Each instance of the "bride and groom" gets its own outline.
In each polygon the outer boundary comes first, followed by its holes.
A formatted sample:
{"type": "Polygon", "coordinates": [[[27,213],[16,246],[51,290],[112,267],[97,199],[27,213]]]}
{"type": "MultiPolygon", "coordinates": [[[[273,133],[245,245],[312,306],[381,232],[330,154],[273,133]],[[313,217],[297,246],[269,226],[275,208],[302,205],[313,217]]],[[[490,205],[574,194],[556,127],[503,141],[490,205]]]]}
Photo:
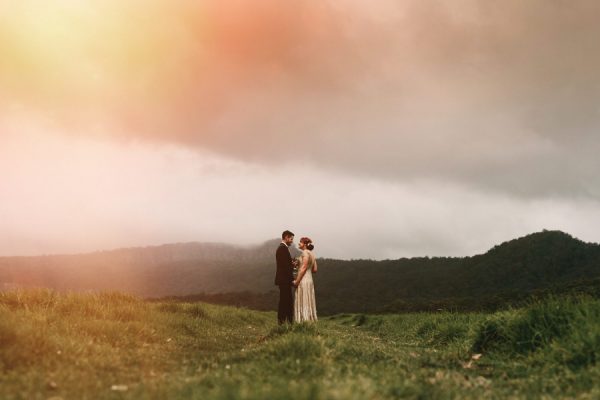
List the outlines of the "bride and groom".
{"type": "Polygon", "coordinates": [[[278,312],[278,320],[279,324],[296,322],[317,321],[315,295],[312,274],[317,272],[317,265],[316,258],[312,251],[314,247],[311,239],[307,237],[301,238],[298,247],[303,253],[294,261],[288,248],[293,244],[294,234],[287,230],[282,233],[282,241],[276,250],[276,259],[277,267],[275,279],[275,285],[279,286],[280,294],[278,312]],[[294,267],[298,270],[296,277],[294,277],[294,267]],[[294,297],[292,287],[296,288],[294,297]]]}

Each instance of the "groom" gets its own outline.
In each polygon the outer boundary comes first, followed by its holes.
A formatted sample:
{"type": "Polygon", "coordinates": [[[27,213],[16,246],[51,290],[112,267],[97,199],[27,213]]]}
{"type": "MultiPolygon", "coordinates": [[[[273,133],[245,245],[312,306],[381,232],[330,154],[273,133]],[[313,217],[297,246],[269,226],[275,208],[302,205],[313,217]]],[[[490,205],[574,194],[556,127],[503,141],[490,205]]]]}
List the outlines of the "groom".
{"type": "Polygon", "coordinates": [[[292,323],[293,311],[293,297],[292,293],[293,279],[293,270],[294,266],[289,249],[293,242],[294,234],[288,230],[282,232],[282,241],[279,245],[276,252],[276,259],[277,267],[275,279],[275,285],[279,286],[280,294],[278,310],[278,323],[282,324],[286,322],[292,323]]]}

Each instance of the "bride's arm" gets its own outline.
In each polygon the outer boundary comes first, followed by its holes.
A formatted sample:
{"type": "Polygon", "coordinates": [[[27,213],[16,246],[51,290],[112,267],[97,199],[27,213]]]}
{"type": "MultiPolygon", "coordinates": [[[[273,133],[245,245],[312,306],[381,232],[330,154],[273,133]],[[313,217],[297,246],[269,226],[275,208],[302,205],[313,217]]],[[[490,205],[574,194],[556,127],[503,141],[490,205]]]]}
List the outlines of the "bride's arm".
{"type": "Polygon", "coordinates": [[[304,275],[306,272],[308,264],[308,257],[302,257],[302,266],[301,266],[295,281],[294,280],[294,285],[297,286],[302,279],[304,275]]]}
{"type": "Polygon", "coordinates": [[[317,273],[317,261],[315,258],[312,270],[312,273],[317,273]]]}

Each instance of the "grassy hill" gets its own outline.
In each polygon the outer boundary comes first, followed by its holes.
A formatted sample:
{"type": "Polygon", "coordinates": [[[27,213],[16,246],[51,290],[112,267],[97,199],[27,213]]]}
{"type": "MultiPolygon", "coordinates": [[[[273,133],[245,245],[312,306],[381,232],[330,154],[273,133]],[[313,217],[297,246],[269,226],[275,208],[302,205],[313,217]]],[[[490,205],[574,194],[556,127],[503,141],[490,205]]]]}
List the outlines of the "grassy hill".
{"type": "MultiPolygon", "coordinates": [[[[543,231],[497,245],[484,254],[468,257],[422,257],[377,261],[320,259],[316,285],[319,311],[324,315],[345,312],[397,312],[445,309],[478,311],[498,309],[510,304],[519,304],[532,296],[542,296],[552,293],[583,292],[593,295],[600,295],[600,245],[581,241],[559,231],[543,231]]],[[[118,250],[79,255],[0,258],[0,286],[38,286],[64,290],[118,290],[146,297],[184,296],[188,300],[201,300],[222,304],[240,305],[265,310],[274,309],[277,299],[273,284],[274,268],[274,251],[279,241],[273,240],[258,246],[245,248],[230,245],[191,243],[118,250]]]]}
{"type": "Polygon", "coordinates": [[[47,290],[4,292],[0,296],[0,399],[166,399],[359,399],[372,398],[391,399],[596,398],[600,396],[598,358],[600,354],[600,301],[589,298],[557,298],[531,304],[523,308],[494,313],[422,313],[387,315],[345,314],[322,320],[315,325],[275,326],[275,314],[199,303],[169,302],[149,302],[120,293],[62,294],[47,290]]]}

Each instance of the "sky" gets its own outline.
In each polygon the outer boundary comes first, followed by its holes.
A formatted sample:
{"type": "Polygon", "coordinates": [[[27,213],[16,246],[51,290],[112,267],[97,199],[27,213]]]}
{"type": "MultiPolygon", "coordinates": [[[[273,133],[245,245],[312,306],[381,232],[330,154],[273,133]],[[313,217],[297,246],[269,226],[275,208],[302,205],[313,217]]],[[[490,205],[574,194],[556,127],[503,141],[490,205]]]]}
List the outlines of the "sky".
{"type": "Polygon", "coordinates": [[[0,255],[30,255],[79,252],[190,241],[256,244],[279,236],[285,228],[313,239],[318,257],[383,259],[418,256],[463,256],[481,253],[501,242],[544,229],[560,229],[586,241],[600,242],[600,156],[600,54],[598,50],[600,2],[581,0],[509,0],[498,2],[479,0],[329,0],[315,1],[243,0],[219,1],[101,0],[0,1],[0,255]]]}

